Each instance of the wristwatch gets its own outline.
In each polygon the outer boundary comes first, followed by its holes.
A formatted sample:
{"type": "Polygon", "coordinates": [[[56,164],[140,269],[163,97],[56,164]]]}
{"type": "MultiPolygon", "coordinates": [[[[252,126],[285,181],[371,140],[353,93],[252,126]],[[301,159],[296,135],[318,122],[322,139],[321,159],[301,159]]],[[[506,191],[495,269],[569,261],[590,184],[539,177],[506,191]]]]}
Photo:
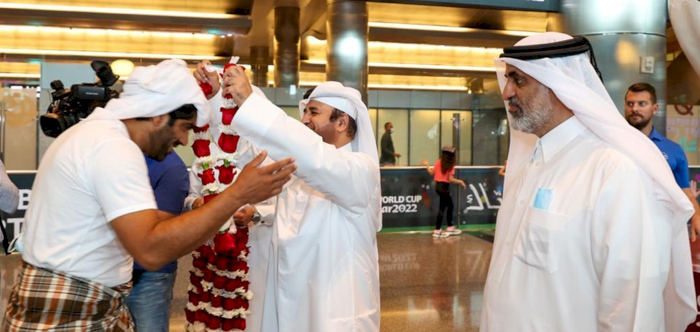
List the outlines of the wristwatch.
{"type": "Polygon", "coordinates": [[[252,222],[256,225],[260,223],[261,221],[261,217],[260,213],[256,210],[253,215],[252,218],[252,222]]]}

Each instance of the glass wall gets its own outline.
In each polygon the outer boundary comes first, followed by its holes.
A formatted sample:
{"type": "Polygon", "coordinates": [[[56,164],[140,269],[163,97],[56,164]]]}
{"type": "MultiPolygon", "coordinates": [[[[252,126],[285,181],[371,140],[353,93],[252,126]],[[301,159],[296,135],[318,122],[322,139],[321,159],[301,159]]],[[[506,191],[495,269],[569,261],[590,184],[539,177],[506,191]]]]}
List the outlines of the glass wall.
{"type": "Polygon", "coordinates": [[[458,165],[472,165],[472,111],[444,110],[441,113],[441,142],[440,146],[449,145],[459,147],[458,152],[458,165]],[[454,129],[455,115],[459,115],[459,143],[455,144],[453,139],[454,129]]]}
{"type": "Polygon", "coordinates": [[[425,159],[432,165],[439,156],[441,137],[441,131],[440,110],[410,110],[409,125],[410,136],[409,137],[409,165],[420,165],[420,160],[425,159]]]}
{"type": "Polygon", "coordinates": [[[8,170],[35,170],[37,165],[37,118],[38,114],[37,107],[38,101],[36,88],[16,88],[0,88],[0,135],[2,135],[0,150],[3,152],[3,160],[8,170]]]}

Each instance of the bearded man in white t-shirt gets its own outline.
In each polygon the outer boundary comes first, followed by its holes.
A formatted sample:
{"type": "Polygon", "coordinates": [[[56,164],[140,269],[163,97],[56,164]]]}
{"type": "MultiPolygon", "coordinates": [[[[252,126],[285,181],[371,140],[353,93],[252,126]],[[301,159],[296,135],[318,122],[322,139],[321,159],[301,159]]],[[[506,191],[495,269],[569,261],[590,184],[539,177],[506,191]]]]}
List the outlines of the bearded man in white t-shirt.
{"type": "Polygon", "coordinates": [[[236,210],[248,203],[256,203],[280,192],[281,186],[288,181],[295,167],[290,158],[264,167],[257,167],[267,155],[263,152],[241,172],[237,182],[200,209],[171,218],[159,215],[143,153],[159,161],[177,145],[187,143],[188,131],[194,125],[204,125],[210,118],[206,99],[183,60],[166,60],[157,65],[136,68],[126,81],[120,98],[110,100],[104,108],[98,108],[87,118],[65,132],[53,142],[43,158],[32,189],[33,195],[27,210],[23,238],[23,267],[18,283],[13,290],[1,331],[31,331],[49,329],[84,331],[133,331],[134,327],[124,300],[131,286],[133,260],[148,270],[154,270],[192,251],[214,235],[217,230],[236,210]]]}

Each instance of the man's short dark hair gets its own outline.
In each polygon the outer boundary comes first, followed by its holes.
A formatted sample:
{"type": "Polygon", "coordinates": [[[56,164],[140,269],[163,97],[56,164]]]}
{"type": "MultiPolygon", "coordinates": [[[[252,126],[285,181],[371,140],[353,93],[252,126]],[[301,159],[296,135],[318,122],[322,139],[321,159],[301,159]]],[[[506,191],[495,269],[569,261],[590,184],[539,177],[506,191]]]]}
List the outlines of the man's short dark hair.
{"type": "Polygon", "coordinates": [[[647,91],[650,95],[652,104],[656,104],[657,102],[656,90],[655,89],[652,85],[646,83],[640,82],[641,83],[636,83],[632,85],[628,88],[628,92],[633,92],[637,93],[647,91]]]}
{"type": "MultiPolygon", "coordinates": [[[[347,133],[350,138],[353,140],[357,131],[357,125],[355,119],[348,115],[349,122],[348,125],[347,133]]],[[[346,113],[334,107],[330,117],[330,121],[333,122],[346,113]]]]}
{"type": "MultiPolygon", "coordinates": [[[[174,122],[179,119],[183,119],[187,120],[191,119],[195,117],[197,113],[196,107],[192,104],[185,104],[168,113],[170,117],[168,121],[168,126],[173,126],[174,122]]],[[[140,117],[135,120],[142,121],[149,120],[151,117],[140,117]]]]}
{"type": "Polygon", "coordinates": [[[186,104],[174,110],[169,113],[170,117],[168,124],[169,126],[173,126],[174,122],[179,119],[187,120],[192,119],[196,116],[197,112],[196,107],[192,104],[186,104]]]}
{"type": "Polygon", "coordinates": [[[387,130],[388,125],[392,124],[390,123],[392,122],[386,122],[384,125],[384,129],[387,130]]]}
{"type": "Polygon", "coordinates": [[[303,96],[303,99],[308,99],[311,94],[315,89],[317,87],[313,87],[311,88],[307,89],[303,96]]]}

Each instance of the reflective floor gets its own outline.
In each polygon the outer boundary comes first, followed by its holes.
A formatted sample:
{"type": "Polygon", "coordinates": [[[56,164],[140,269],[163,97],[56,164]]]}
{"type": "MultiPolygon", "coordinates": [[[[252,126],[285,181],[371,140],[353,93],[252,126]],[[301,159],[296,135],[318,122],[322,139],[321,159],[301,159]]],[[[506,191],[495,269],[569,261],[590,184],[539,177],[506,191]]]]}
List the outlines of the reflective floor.
{"type": "MultiPolygon", "coordinates": [[[[381,332],[401,331],[478,331],[483,288],[492,250],[492,238],[489,233],[473,232],[436,240],[428,233],[378,234],[381,292],[381,332]]],[[[176,332],[184,331],[184,309],[187,299],[187,271],[191,264],[189,256],[181,259],[172,310],[171,331],[176,332]]],[[[4,310],[10,290],[15,281],[20,258],[14,255],[0,258],[1,280],[0,312],[4,313],[4,310]]]]}

